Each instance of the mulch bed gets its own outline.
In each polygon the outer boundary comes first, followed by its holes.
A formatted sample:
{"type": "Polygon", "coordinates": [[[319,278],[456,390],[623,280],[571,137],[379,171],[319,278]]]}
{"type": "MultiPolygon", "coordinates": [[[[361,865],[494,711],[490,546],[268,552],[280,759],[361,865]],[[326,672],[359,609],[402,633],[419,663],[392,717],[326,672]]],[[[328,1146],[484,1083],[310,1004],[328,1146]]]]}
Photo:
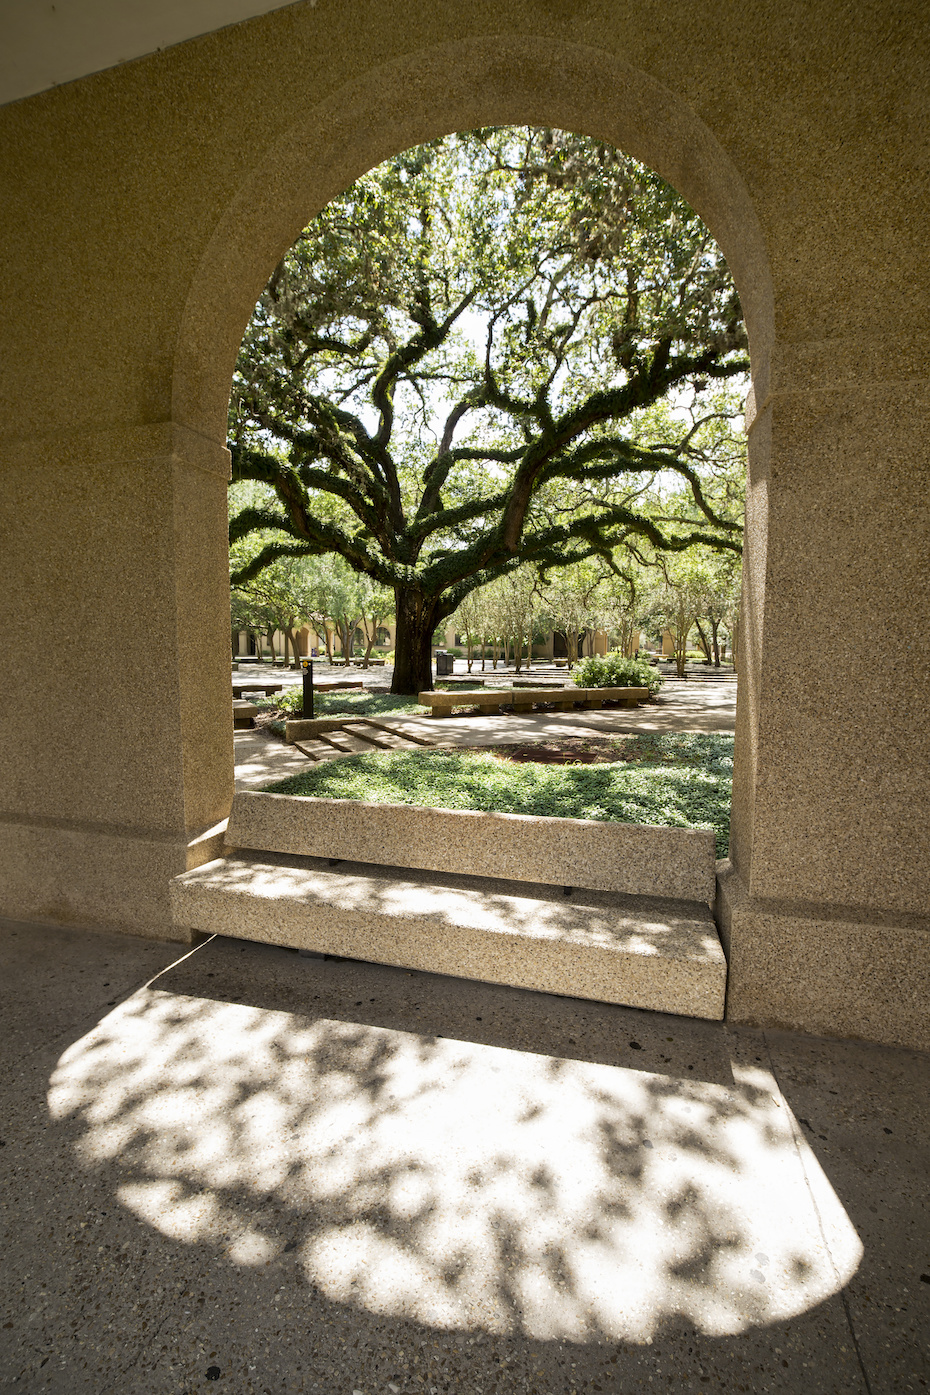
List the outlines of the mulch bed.
{"type": "Polygon", "coordinates": [[[518,763],[531,762],[547,764],[595,764],[642,760],[642,755],[633,753],[622,738],[583,736],[571,736],[524,744],[519,743],[469,749],[486,751],[500,759],[518,763]]]}

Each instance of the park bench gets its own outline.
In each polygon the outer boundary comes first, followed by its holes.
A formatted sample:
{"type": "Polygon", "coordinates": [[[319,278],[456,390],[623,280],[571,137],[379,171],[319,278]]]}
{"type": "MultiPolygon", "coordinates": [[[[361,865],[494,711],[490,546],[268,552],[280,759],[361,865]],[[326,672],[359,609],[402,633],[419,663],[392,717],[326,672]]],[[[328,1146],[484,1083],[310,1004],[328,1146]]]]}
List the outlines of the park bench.
{"type": "Polygon", "coordinates": [[[647,827],[621,823],[373,804],[248,791],[236,793],[225,838],[226,855],[175,878],[171,884],[172,916],[178,931],[228,936],[457,977],[692,1016],[721,1019],[727,967],[711,913],[715,891],[714,834],[706,830],[647,827]]]}
{"type": "Polygon", "coordinates": [[[233,680],[233,696],[240,696],[248,692],[260,692],[267,696],[271,695],[282,690],[285,685],[281,682],[264,682],[259,679],[233,680]]]}
{"type": "Polygon", "coordinates": [[[431,717],[451,716],[455,707],[477,706],[483,715],[498,714],[501,704],[512,705],[515,712],[530,712],[537,703],[554,704],[559,711],[570,711],[578,704],[588,710],[600,708],[608,700],[632,707],[647,700],[650,695],[646,687],[596,688],[562,687],[557,689],[549,687],[530,688],[520,686],[506,689],[483,689],[422,692],[418,694],[418,704],[429,707],[431,717]]]}
{"type": "Polygon", "coordinates": [[[234,729],[251,728],[254,724],[254,719],[259,710],[255,704],[244,700],[234,700],[232,705],[234,729]]]}

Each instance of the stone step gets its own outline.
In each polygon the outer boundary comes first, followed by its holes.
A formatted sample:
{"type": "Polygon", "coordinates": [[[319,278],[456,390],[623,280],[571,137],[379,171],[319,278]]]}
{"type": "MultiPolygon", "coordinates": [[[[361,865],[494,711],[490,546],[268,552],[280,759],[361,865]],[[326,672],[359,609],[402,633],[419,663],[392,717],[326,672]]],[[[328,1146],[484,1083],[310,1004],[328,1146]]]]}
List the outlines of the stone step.
{"type": "Polygon", "coordinates": [[[381,733],[370,727],[362,718],[344,723],[336,737],[344,735],[355,738],[364,743],[365,748],[369,750],[386,749],[386,743],[381,733]]]}
{"type": "MultiPolygon", "coordinates": [[[[390,727],[364,719],[350,719],[325,731],[299,738],[291,737],[289,743],[315,760],[329,760],[342,755],[364,750],[406,750],[432,746],[436,744],[396,727],[390,727]]],[[[295,723],[289,723],[289,727],[294,728],[295,723]]]]}
{"type": "Polygon", "coordinates": [[[404,750],[417,749],[419,744],[397,731],[375,727],[368,724],[355,723],[347,729],[361,738],[371,743],[371,749],[392,750],[404,750]]]}
{"type": "Polygon", "coordinates": [[[402,737],[404,741],[414,746],[429,748],[434,748],[436,744],[434,740],[423,735],[416,723],[422,719],[414,718],[412,722],[406,723],[402,720],[394,719],[390,725],[367,717],[364,723],[380,736],[387,738],[392,737],[402,737]]]}
{"type": "Polygon", "coordinates": [[[177,927],[476,980],[701,1018],[723,1019],[727,967],[710,910],[700,903],[393,868],[344,861],[335,865],[323,858],[242,852],[204,865],[174,879],[171,889],[174,922],[177,927]]]}
{"type": "Polygon", "coordinates": [[[317,739],[322,743],[333,747],[337,753],[346,754],[353,754],[363,752],[370,752],[376,748],[372,742],[344,727],[320,734],[317,739]]]}
{"type": "Polygon", "coordinates": [[[291,743],[294,748],[315,761],[319,761],[332,759],[340,754],[334,747],[319,740],[309,739],[305,741],[291,743]]]}

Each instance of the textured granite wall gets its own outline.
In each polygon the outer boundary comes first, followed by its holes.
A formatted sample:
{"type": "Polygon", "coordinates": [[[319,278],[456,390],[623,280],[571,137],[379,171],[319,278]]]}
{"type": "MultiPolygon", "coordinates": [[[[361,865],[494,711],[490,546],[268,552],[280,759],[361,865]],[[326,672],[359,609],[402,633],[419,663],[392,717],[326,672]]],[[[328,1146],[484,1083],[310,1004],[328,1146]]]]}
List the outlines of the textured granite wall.
{"type": "Polygon", "coordinates": [[[227,811],[231,793],[223,548],[224,412],[236,347],[255,299],[283,249],[329,196],[382,157],[434,134],[483,122],[530,121],[575,127],[614,141],[667,176],[703,215],[731,262],[750,328],[754,374],[749,541],[732,860],[726,875],[733,1017],[906,1039],[928,987],[927,621],[927,398],[926,169],[917,159],[928,120],[926,8],[912,0],[887,9],[785,0],[729,8],[702,0],[688,6],[464,0],[454,6],[374,0],[353,10],[325,0],[278,12],[0,109],[0,255],[9,307],[0,324],[6,670],[9,704],[2,823],[6,913],[168,933],[166,878],[208,855],[204,832],[227,811]],[[829,925],[843,925],[851,948],[866,945],[911,997],[898,1022],[870,1012],[851,1025],[829,925]],[[773,960],[776,904],[794,929],[773,960]],[[801,993],[789,942],[808,945],[801,993]]]}

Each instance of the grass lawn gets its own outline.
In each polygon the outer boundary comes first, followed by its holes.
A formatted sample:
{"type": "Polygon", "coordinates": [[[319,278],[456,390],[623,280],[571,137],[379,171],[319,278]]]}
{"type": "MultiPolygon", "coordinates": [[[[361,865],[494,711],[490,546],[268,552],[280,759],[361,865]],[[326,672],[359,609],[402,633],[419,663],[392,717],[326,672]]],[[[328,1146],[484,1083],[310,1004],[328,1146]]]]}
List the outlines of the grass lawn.
{"type": "Polygon", "coordinates": [[[665,826],[708,828],[715,832],[718,858],[727,854],[731,798],[733,738],[725,735],[664,733],[608,738],[596,764],[558,765],[510,761],[490,751],[436,750],[367,753],[326,762],[306,772],[263,787],[269,792],[459,809],[530,814],[536,816],[581,818],[665,826]]]}
{"type": "MultiPolygon", "coordinates": [[[[386,692],[373,692],[358,690],[347,690],[327,693],[315,692],[314,711],[316,717],[346,716],[351,717],[365,717],[386,714],[397,715],[416,712],[422,715],[428,710],[418,705],[415,697],[394,695],[386,692]]],[[[287,711],[288,716],[299,716],[302,709],[302,689],[294,688],[290,693],[259,701],[257,705],[263,710],[287,711]]]]}

